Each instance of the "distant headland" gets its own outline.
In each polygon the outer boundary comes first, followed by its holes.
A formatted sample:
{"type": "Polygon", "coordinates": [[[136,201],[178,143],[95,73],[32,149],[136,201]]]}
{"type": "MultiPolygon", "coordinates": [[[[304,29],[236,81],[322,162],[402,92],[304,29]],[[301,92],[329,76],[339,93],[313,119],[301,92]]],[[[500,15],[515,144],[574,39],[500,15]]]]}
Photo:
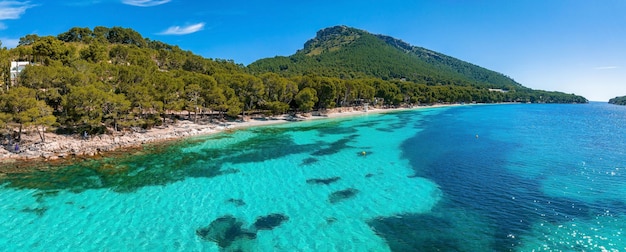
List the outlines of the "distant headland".
{"type": "Polygon", "coordinates": [[[626,105],[626,96],[619,96],[611,99],[609,99],[608,103],[618,105],[626,105]]]}

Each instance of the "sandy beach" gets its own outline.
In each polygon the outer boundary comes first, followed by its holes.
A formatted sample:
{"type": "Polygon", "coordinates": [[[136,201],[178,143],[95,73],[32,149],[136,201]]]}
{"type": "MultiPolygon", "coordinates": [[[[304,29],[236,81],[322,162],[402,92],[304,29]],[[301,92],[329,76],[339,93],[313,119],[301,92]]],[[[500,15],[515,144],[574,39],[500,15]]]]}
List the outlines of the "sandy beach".
{"type": "Polygon", "coordinates": [[[181,120],[169,125],[157,127],[141,132],[128,132],[113,134],[107,134],[84,137],[77,135],[60,135],[53,133],[45,133],[46,142],[41,142],[38,134],[34,132],[23,134],[19,152],[11,151],[6,148],[0,148],[0,163],[9,163],[21,160],[54,160],[80,156],[93,156],[105,154],[118,149],[138,147],[144,144],[161,142],[182,139],[186,137],[213,134],[233,129],[284,123],[290,123],[294,121],[311,120],[372,114],[412,109],[430,108],[455,105],[434,105],[432,106],[422,106],[410,108],[392,108],[388,109],[370,108],[366,111],[362,109],[350,108],[338,108],[330,110],[322,115],[315,113],[293,116],[283,115],[274,117],[256,118],[249,118],[245,120],[221,122],[201,122],[195,123],[188,120],[181,120]]]}

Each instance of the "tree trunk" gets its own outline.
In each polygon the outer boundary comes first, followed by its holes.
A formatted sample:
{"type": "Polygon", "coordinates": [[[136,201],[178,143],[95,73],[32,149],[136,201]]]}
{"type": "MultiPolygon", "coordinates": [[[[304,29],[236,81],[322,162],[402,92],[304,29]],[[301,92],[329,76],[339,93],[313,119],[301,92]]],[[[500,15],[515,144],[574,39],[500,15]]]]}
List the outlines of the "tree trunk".
{"type": "Polygon", "coordinates": [[[18,137],[17,142],[21,143],[22,125],[23,126],[21,122],[19,125],[18,137]]]}
{"type": "Polygon", "coordinates": [[[165,111],[164,110],[162,119],[163,121],[163,126],[166,126],[166,118],[167,112],[165,111]]]}
{"type": "Polygon", "coordinates": [[[45,126],[42,126],[42,128],[40,131],[39,126],[35,126],[37,130],[37,131],[39,134],[40,138],[42,141],[42,143],[45,142],[45,126]]]}

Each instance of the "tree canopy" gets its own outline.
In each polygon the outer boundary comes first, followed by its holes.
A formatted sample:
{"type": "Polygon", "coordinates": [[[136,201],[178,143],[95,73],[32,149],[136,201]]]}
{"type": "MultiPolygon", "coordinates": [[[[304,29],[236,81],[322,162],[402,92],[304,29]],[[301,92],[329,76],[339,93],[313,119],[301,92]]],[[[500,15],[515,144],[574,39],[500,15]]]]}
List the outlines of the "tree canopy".
{"type": "Polygon", "coordinates": [[[619,96],[611,99],[609,99],[608,103],[618,105],[626,105],[626,96],[619,96]]]}
{"type": "Polygon", "coordinates": [[[379,106],[393,106],[464,102],[544,102],[548,103],[587,102],[583,97],[563,93],[532,90],[524,87],[502,75],[427,50],[404,45],[400,41],[349,31],[345,34],[328,31],[319,40],[307,42],[304,49],[292,56],[261,60],[247,67],[228,60],[204,58],[175,46],[144,38],[137,32],[128,28],[114,27],[76,28],[55,36],[27,35],[21,38],[17,47],[12,49],[0,48],[0,129],[6,132],[24,128],[41,132],[52,127],[69,132],[99,132],[126,130],[137,127],[149,128],[184,115],[195,120],[204,116],[232,117],[254,113],[274,114],[368,104],[379,106]],[[9,61],[27,61],[31,63],[19,74],[19,78],[11,83],[9,71],[9,61]],[[415,57],[427,58],[416,63],[415,57]]]}

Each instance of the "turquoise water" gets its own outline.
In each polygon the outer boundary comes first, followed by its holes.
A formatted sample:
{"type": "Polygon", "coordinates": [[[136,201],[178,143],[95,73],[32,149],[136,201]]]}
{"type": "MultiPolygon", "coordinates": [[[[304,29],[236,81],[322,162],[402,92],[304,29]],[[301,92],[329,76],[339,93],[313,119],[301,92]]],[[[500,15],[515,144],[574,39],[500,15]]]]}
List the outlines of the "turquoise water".
{"type": "Polygon", "coordinates": [[[0,250],[9,251],[539,251],[625,251],[626,193],[626,107],[593,103],[584,105],[499,105],[434,108],[385,114],[302,122],[254,128],[195,138],[167,145],[147,146],[144,150],[65,166],[42,165],[31,173],[0,176],[0,250]]]}

